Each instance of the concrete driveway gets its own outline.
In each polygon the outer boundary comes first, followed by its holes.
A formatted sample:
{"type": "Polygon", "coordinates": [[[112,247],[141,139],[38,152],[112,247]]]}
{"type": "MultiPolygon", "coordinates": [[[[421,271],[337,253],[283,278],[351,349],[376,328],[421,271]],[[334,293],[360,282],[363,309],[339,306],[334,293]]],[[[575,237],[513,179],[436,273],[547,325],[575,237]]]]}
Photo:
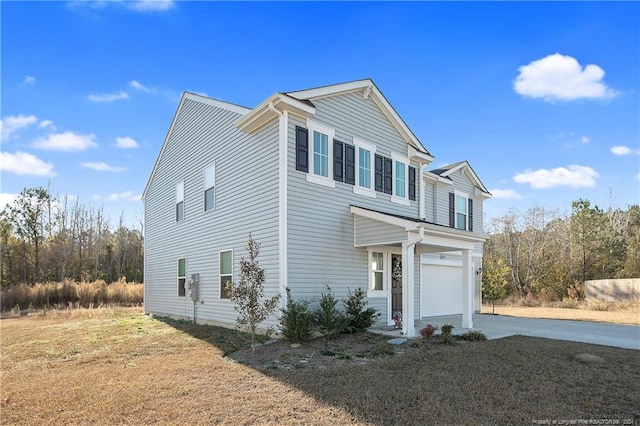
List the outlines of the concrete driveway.
{"type": "MultiPolygon", "coordinates": [[[[640,350],[640,326],[611,324],[607,323],[565,320],[537,319],[487,314],[473,314],[474,330],[482,331],[490,339],[496,339],[513,335],[522,335],[580,342],[640,350]]],[[[439,326],[446,324],[454,324],[454,334],[460,334],[468,330],[461,329],[462,315],[451,315],[426,318],[416,323],[416,333],[427,324],[435,324],[439,326]]]]}

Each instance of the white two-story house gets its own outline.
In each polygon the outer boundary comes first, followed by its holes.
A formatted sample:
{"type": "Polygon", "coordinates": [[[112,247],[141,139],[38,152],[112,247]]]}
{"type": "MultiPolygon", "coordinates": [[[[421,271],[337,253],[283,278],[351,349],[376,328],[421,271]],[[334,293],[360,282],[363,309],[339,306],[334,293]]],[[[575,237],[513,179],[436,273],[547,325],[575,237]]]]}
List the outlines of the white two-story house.
{"type": "MultiPolygon", "coordinates": [[[[380,312],[380,322],[391,325],[396,314],[402,316],[403,332],[409,336],[416,335],[414,320],[436,315],[463,314],[463,327],[472,328],[474,312],[480,308],[480,281],[483,235],[482,231],[483,201],[491,195],[466,161],[439,168],[430,167],[434,159],[370,79],[272,95],[252,109],[195,94],[184,93],[143,194],[145,209],[145,311],[152,314],[190,318],[200,322],[235,324],[235,311],[224,284],[237,280],[249,233],[261,244],[260,264],[266,271],[265,295],[281,294],[284,308],[287,287],[293,297],[318,301],[328,284],[337,297],[344,298],[356,288],[367,289],[368,303],[380,312]]],[[[278,312],[265,325],[277,325],[278,312]]]]}

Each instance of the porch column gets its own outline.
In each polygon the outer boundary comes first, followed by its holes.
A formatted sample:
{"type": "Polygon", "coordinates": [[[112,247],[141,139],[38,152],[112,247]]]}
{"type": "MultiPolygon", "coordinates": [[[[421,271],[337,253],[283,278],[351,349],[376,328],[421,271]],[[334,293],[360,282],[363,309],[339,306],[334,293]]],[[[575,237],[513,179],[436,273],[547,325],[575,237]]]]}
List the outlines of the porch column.
{"type": "Polygon", "coordinates": [[[462,294],[463,305],[462,328],[468,329],[473,328],[473,319],[474,291],[473,268],[471,250],[467,249],[462,251],[463,255],[462,269],[463,275],[463,296],[462,294]]]}
{"type": "Polygon", "coordinates": [[[414,263],[415,243],[405,242],[402,245],[402,312],[403,336],[412,337],[416,335],[414,322],[414,294],[415,290],[414,281],[414,263]]]}

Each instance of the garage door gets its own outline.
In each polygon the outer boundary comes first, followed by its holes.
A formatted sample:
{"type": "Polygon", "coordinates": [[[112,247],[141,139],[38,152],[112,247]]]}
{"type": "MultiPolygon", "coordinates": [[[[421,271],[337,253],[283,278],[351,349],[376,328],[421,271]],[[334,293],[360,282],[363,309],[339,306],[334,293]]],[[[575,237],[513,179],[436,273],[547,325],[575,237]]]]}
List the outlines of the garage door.
{"type": "Polygon", "coordinates": [[[456,265],[457,262],[448,262],[444,265],[428,264],[422,264],[422,296],[421,294],[422,308],[421,314],[423,317],[432,316],[449,315],[462,313],[462,269],[460,260],[460,265],[456,265]]]}

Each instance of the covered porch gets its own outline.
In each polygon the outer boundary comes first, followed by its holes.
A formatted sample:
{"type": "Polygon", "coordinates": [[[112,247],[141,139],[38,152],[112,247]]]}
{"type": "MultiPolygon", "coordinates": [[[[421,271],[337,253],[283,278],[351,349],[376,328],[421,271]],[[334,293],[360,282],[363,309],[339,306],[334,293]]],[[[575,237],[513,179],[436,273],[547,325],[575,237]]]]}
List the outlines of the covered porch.
{"type": "Polygon", "coordinates": [[[416,219],[377,211],[351,205],[351,212],[354,216],[354,246],[367,249],[369,253],[369,274],[372,284],[368,296],[386,298],[388,326],[394,325],[391,320],[395,311],[400,307],[403,328],[396,331],[407,337],[415,336],[419,328],[421,318],[430,316],[429,312],[422,312],[421,294],[424,290],[421,276],[423,272],[420,259],[421,254],[452,252],[461,253],[461,290],[459,296],[462,303],[461,328],[468,329],[473,328],[474,297],[474,281],[473,252],[477,243],[485,241],[480,235],[430,223],[416,219]],[[401,259],[401,269],[395,267],[392,274],[390,263],[392,259],[401,259]],[[382,261],[375,262],[375,258],[386,259],[382,255],[388,254],[386,263],[382,261]],[[380,264],[388,265],[381,268],[380,264]]]}

